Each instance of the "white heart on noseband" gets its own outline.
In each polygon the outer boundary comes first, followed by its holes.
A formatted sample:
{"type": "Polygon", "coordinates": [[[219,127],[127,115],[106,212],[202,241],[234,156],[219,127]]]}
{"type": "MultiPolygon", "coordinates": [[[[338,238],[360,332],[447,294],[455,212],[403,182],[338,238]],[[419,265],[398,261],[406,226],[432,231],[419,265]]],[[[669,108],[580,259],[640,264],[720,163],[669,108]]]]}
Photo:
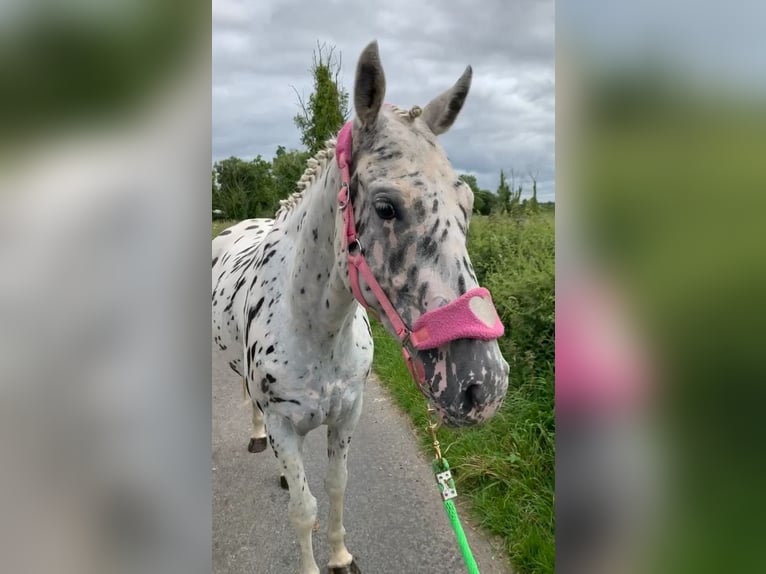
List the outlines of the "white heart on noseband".
{"type": "Polygon", "coordinates": [[[496,317],[496,312],[493,306],[489,301],[482,297],[472,297],[469,301],[469,308],[474,315],[488,327],[492,327],[495,325],[496,317]]]}

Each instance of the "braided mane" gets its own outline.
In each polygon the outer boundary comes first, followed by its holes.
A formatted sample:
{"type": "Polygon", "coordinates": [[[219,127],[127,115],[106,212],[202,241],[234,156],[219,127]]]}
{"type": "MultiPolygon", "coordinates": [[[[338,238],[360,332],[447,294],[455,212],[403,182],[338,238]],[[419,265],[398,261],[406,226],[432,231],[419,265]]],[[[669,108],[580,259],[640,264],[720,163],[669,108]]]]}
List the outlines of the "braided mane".
{"type": "Polygon", "coordinates": [[[297,191],[290,194],[287,198],[280,200],[279,204],[280,206],[276,213],[275,218],[277,222],[284,220],[301,202],[304,193],[314,182],[319,174],[323,172],[329,162],[335,158],[335,153],[336,141],[333,137],[325,142],[325,148],[317,152],[313,157],[308,159],[306,168],[296,185],[297,191]]]}

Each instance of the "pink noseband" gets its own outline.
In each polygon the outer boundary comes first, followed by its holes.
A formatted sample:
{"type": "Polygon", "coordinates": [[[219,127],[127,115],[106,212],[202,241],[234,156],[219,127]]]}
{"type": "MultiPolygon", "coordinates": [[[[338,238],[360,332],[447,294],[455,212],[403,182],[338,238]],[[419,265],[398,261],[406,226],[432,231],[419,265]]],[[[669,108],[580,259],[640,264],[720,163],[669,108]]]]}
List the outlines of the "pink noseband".
{"type": "Polygon", "coordinates": [[[350,197],[350,173],[349,168],[352,144],[352,122],[347,122],[338,134],[336,148],[336,159],[341,172],[342,183],[338,196],[339,207],[344,219],[344,236],[343,245],[347,252],[349,275],[352,292],[358,302],[375,315],[361,292],[358,276],[361,273],[386,315],[402,345],[402,350],[411,373],[421,387],[425,384],[425,373],[422,363],[416,359],[415,350],[433,349],[451,341],[464,338],[493,340],[503,336],[504,329],[487,289],[480,287],[471,289],[455,300],[444,306],[424,314],[417,320],[411,330],[407,327],[375,278],[364,257],[364,251],[356,233],[353,208],[350,197]]]}

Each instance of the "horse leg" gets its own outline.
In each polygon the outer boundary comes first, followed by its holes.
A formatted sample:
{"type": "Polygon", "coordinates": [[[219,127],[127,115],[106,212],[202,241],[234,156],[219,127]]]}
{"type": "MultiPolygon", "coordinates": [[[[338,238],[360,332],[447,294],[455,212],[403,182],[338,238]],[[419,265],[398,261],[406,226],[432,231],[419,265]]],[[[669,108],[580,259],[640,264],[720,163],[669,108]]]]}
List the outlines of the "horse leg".
{"type": "Polygon", "coordinates": [[[325,488],[330,502],[328,522],[328,539],[330,546],[330,557],[328,567],[329,574],[359,574],[360,570],[345,545],[345,529],[343,525],[343,508],[345,492],[347,481],[347,456],[352,434],[361,413],[362,397],[360,396],[350,417],[345,421],[328,427],[328,469],[325,481],[325,488]]]}
{"type": "Polygon", "coordinates": [[[290,498],[288,509],[289,517],[296,534],[301,550],[301,565],[300,574],[319,574],[319,569],[313,555],[312,532],[317,518],[317,504],[316,499],[311,493],[306,480],[302,458],[303,437],[297,433],[291,423],[282,417],[268,417],[268,425],[272,448],[281,466],[286,480],[289,486],[290,498]]]}
{"type": "Polygon", "coordinates": [[[242,384],[243,400],[250,402],[252,410],[252,431],[248,446],[248,451],[252,453],[258,453],[264,451],[267,446],[267,442],[263,414],[262,410],[251,397],[246,379],[242,376],[242,384]]]}
{"type": "Polygon", "coordinates": [[[248,446],[248,451],[252,453],[258,453],[264,451],[267,446],[267,440],[263,413],[258,405],[254,401],[252,404],[252,434],[248,446]]]}

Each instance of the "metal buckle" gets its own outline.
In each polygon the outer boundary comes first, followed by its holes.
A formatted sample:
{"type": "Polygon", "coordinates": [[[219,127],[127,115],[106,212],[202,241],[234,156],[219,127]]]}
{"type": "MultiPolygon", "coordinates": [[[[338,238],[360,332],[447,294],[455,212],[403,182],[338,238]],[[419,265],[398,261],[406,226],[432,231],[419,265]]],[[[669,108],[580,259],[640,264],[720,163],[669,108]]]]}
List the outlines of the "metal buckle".
{"type": "Polygon", "coordinates": [[[342,211],[346,209],[349,203],[349,191],[348,193],[349,187],[348,182],[342,182],[341,185],[341,189],[345,189],[346,190],[345,199],[339,202],[339,210],[342,211]]]}
{"type": "Polygon", "coordinates": [[[357,251],[360,255],[364,253],[363,247],[359,239],[355,239],[347,245],[347,250],[350,255],[354,255],[357,251]]]}
{"type": "Polygon", "coordinates": [[[407,330],[404,338],[402,339],[401,344],[407,350],[412,358],[417,352],[417,350],[414,346],[410,338],[411,334],[411,330],[407,330]]]}
{"type": "Polygon", "coordinates": [[[432,445],[436,459],[441,467],[443,459],[438,438],[436,432],[440,425],[440,421],[437,415],[436,409],[430,405],[427,398],[426,407],[428,424],[426,425],[426,429],[430,433],[432,441],[432,445]]]}

